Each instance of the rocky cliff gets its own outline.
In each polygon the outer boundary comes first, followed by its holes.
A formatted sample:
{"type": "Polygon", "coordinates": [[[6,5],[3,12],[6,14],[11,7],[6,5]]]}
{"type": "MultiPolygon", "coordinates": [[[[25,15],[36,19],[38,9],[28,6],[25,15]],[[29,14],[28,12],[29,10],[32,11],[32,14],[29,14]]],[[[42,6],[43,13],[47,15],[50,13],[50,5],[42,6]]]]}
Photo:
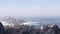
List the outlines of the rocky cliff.
{"type": "Polygon", "coordinates": [[[0,34],[4,34],[4,28],[1,22],[0,23],[0,34]]]}
{"type": "Polygon", "coordinates": [[[34,28],[34,26],[28,26],[28,25],[17,25],[17,26],[15,26],[15,28],[12,28],[10,27],[10,28],[7,27],[8,29],[5,30],[6,33],[5,34],[9,34],[10,33],[10,34],[60,34],[60,30],[56,24],[50,24],[46,26],[45,25],[43,25],[40,28],[37,29],[36,28],[34,28]],[[11,28],[11,29],[10,28],[11,28]]]}
{"type": "Polygon", "coordinates": [[[34,26],[22,25],[15,25],[14,27],[6,26],[8,27],[4,28],[1,22],[0,23],[0,34],[60,34],[60,30],[58,26],[55,24],[48,24],[47,26],[43,25],[42,26],[38,28],[34,28],[34,26]]]}

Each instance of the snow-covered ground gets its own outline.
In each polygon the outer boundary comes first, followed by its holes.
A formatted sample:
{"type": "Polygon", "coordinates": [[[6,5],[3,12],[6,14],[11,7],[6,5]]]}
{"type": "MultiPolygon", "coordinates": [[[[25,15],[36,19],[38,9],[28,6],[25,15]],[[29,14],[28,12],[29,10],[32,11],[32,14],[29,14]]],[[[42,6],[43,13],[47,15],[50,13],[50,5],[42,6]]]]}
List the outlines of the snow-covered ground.
{"type": "Polygon", "coordinates": [[[4,26],[8,26],[6,25],[10,26],[14,26],[14,24],[13,23],[1,22],[3,25],[4,26]]]}

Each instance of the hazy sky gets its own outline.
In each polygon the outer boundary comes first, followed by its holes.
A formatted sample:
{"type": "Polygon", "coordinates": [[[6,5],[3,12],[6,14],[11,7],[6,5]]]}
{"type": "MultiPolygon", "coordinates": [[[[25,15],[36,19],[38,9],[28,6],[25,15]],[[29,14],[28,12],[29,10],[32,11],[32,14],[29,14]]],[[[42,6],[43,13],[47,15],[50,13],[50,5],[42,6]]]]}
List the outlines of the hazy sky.
{"type": "Polygon", "coordinates": [[[60,0],[0,0],[0,16],[60,16],[60,0]]]}

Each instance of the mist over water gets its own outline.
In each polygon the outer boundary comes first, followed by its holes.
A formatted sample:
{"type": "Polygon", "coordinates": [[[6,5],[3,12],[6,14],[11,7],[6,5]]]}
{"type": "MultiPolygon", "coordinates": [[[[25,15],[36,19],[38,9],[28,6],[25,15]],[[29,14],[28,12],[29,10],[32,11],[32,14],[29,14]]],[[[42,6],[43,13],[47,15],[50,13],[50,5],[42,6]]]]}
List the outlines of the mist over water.
{"type": "Polygon", "coordinates": [[[59,29],[60,27],[60,18],[52,18],[54,17],[48,18],[46,16],[46,18],[34,17],[33,18],[29,17],[30,18],[24,17],[26,18],[20,18],[26,21],[27,22],[23,24],[30,25],[40,26],[44,24],[46,25],[49,24],[54,24],[58,25],[59,29]],[[35,23],[34,24],[34,22],[35,22],[35,23]]]}

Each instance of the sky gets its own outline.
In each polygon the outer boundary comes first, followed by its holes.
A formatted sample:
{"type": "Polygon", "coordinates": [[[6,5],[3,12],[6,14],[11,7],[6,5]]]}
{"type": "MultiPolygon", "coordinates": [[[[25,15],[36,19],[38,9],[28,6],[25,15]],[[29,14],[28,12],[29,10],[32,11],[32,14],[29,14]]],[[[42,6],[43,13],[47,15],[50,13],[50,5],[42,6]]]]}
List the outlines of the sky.
{"type": "Polygon", "coordinates": [[[45,17],[59,17],[60,15],[60,0],[0,0],[0,17],[5,16],[15,16],[20,17],[18,16],[27,17],[32,16],[45,17]]]}

